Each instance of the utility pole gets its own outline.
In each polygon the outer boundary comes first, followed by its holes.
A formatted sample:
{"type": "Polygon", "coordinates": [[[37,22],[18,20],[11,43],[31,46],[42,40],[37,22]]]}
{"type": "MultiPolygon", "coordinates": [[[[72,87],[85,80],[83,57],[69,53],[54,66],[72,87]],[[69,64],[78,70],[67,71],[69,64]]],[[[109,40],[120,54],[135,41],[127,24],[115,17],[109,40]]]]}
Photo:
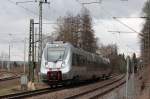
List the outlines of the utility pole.
{"type": "MultiPolygon", "coordinates": [[[[34,48],[35,51],[34,56],[35,54],[34,59],[35,57],[35,62],[37,62],[37,42],[36,41],[38,40],[37,35],[38,37],[37,28],[35,28],[35,34],[34,32],[35,36],[35,39],[34,37],[35,41],[35,45],[34,43],[35,47],[34,46],[35,50],[34,48]]],[[[34,24],[35,24],[35,23],[34,22],[34,24]]]]}
{"type": "MultiPolygon", "coordinates": [[[[30,1],[16,2],[16,4],[23,3],[38,2],[39,4],[39,34],[38,49],[38,68],[37,66],[38,72],[40,67],[42,55],[43,46],[42,41],[42,12],[43,8],[42,10],[43,4],[49,4],[51,3],[46,0],[37,0],[39,1],[36,0],[34,1],[30,1]]],[[[30,53],[33,53],[31,51],[35,50],[31,48],[30,50],[30,47],[33,45],[30,45],[29,47],[29,58],[30,56],[29,61],[30,63],[31,59],[34,60],[34,56],[36,55],[32,55],[32,59],[30,53]]],[[[28,75],[31,75],[31,79],[32,77],[31,73],[34,72],[34,71],[31,70],[33,69],[31,68],[29,68],[29,71],[33,72],[31,72],[28,73],[30,74],[28,75]]],[[[30,42],[34,43],[36,43],[34,41],[32,42],[32,40],[31,39],[33,38],[31,38],[29,42],[30,42]]],[[[31,80],[30,77],[29,78],[29,80],[31,80]]],[[[31,35],[29,36],[33,37],[31,35]]]]}
{"type": "Polygon", "coordinates": [[[35,82],[34,81],[34,21],[32,18],[30,21],[30,28],[29,41],[29,54],[28,58],[29,66],[29,81],[35,82]]]}
{"type": "Polygon", "coordinates": [[[10,38],[9,43],[9,50],[8,54],[9,52],[8,59],[9,57],[8,62],[7,68],[9,72],[10,70],[10,64],[11,66],[10,59],[10,51],[11,43],[10,45],[11,41],[11,35],[13,34],[9,34],[10,38]]]}
{"type": "Polygon", "coordinates": [[[129,72],[129,62],[130,58],[131,57],[127,56],[127,61],[126,74],[126,99],[128,99],[128,84],[129,72]]]}
{"type": "Polygon", "coordinates": [[[49,4],[51,3],[46,1],[48,0],[40,0],[39,3],[39,42],[38,49],[39,47],[38,54],[38,72],[40,67],[42,55],[43,46],[42,41],[42,9],[44,2],[45,4],[49,4]]]}
{"type": "MultiPolygon", "coordinates": [[[[148,53],[148,57],[147,62],[149,65],[150,61],[149,63],[150,59],[150,33],[149,29],[148,29],[148,33],[147,31],[148,35],[148,37],[147,48],[148,52],[147,50],[148,53]]],[[[147,28],[150,28],[150,24],[148,22],[148,26],[149,27],[147,28]]],[[[149,21],[150,23],[150,20],[148,20],[149,21]]]]}
{"type": "Polygon", "coordinates": [[[8,67],[8,71],[10,71],[10,41],[9,43],[9,58],[8,67]]]}
{"type": "Polygon", "coordinates": [[[42,55],[42,4],[43,4],[42,0],[39,2],[39,42],[38,49],[39,47],[38,54],[38,72],[40,67],[42,55]]]}
{"type": "Polygon", "coordinates": [[[2,69],[4,69],[4,56],[2,54],[2,69]]]}
{"type": "Polygon", "coordinates": [[[25,69],[26,65],[26,37],[24,40],[24,75],[26,72],[26,67],[25,69]]]}

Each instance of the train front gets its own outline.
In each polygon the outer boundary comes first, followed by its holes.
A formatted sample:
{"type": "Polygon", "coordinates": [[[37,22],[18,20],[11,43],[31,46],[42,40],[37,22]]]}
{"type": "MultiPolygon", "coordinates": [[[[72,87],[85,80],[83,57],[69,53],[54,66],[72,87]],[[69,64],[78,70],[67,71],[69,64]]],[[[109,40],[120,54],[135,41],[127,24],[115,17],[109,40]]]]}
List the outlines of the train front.
{"type": "Polygon", "coordinates": [[[50,83],[54,83],[58,82],[57,83],[62,81],[63,79],[63,75],[68,73],[69,69],[70,65],[69,67],[68,59],[69,55],[68,54],[68,48],[63,44],[47,44],[44,50],[42,57],[40,72],[41,74],[42,80],[47,82],[48,81],[50,83]]]}

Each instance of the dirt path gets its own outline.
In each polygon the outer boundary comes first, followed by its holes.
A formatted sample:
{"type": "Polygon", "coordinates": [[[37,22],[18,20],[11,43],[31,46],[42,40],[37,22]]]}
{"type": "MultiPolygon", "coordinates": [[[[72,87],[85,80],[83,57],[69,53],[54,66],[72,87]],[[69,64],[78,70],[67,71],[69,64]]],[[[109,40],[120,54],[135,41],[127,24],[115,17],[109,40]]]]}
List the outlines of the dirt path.
{"type": "MultiPolygon", "coordinates": [[[[144,85],[145,87],[141,93],[141,94],[138,99],[150,99],[150,68],[147,69],[145,74],[144,77],[143,81],[144,79],[144,85]]],[[[149,65],[148,68],[149,66],[150,67],[149,65]]]]}
{"type": "Polygon", "coordinates": [[[145,88],[138,99],[150,99],[150,90],[147,88],[145,88]]]}

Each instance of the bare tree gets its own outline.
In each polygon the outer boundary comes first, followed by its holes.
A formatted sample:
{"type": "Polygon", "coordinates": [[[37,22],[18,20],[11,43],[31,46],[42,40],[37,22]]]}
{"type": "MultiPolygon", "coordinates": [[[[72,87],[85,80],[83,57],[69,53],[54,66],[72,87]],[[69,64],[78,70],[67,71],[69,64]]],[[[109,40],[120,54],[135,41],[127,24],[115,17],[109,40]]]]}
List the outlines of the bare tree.
{"type": "Polygon", "coordinates": [[[7,53],[3,52],[1,52],[0,58],[1,64],[1,68],[4,68],[2,69],[6,68],[8,60],[10,60],[7,58],[9,58],[7,53]]]}
{"type": "Polygon", "coordinates": [[[97,51],[98,54],[102,54],[101,55],[110,59],[110,62],[112,67],[112,71],[115,72],[119,72],[124,73],[126,70],[126,62],[124,54],[118,54],[118,49],[116,44],[111,44],[107,45],[101,45],[101,46],[97,51]]]}
{"type": "Polygon", "coordinates": [[[87,51],[91,52],[95,52],[97,47],[97,39],[95,38],[94,31],[92,28],[92,18],[91,18],[88,10],[87,9],[83,9],[81,15],[77,14],[79,15],[73,16],[72,14],[68,14],[67,16],[62,18],[61,16],[58,20],[58,23],[56,28],[55,29],[57,34],[58,32],[58,36],[57,40],[61,40],[66,42],[66,41],[71,43],[72,44],[77,47],[79,47],[87,51]]]}
{"type": "Polygon", "coordinates": [[[116,44],[111,44],[107,45],[101,45],[101,47],[96,51],[105,57],[109,57],[108,58],[112,55],[117,55],[118,53],[118,49],[116,44]]]}
{"type": "Polygon", "coordinates": [[[70,14],[66,15],[68,16],[62,18],[61,16],[58,20],[58,23],[56,28],[55,29],[57,34],[58,32],[58,36],[57,40],[59,40],[72,43],[74,46],[79,46],[79,37],[80,33],[79,35],[80,29],[79,31],[80,25],[80,15],[74,16],[70,14]]]}

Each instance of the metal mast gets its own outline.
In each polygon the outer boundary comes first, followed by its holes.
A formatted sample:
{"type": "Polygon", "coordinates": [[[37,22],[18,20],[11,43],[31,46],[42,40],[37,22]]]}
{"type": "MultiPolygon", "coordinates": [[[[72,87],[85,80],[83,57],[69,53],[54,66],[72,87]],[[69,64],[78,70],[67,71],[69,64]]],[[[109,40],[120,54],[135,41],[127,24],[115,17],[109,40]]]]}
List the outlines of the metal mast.
{"type": "Polygon", "coordinates": [[[9,56],[8,67],[8,71],[10,71],[10,63],[11,65],[10,60],[10,41],[9,44],[9,56]]]}
{"type": "MultiPolygon", "coordinates": [[[[36,3],[37,1],[39,4],[39,24],[38,22],[39,26],[39,33],[38,37],[39,35],[38,39],[40,40],[36,41],[38,42],[38,67],[37,68],[39,72],[40,63],[41,65],[42,52],[43,48],[42,39],[42,9],[43,11],[42,7],[44,7],[41,5],[45,4],[49,4],[51,3],[46,1],[48,0],[37,0],[39,1],[35,0],[36,3]]],[[[31,22],[30,27],[31,31],[30,32],[30,36],[31,38],[28,39],[30,39],[29,43],[30,41],[31,45],[29,47],[29,60],[31,60],[33,58],[33,62],[34,61],[36,60],[34,59],[35,57],[33,57],[31,59],[32,54],[31,56],[30,53],[32,53],[32,50],[35,55],[34,51],[37,51],[31,48],[31,47],[33,44],[32,43],[37,43],[35,42],[34,42],[34,38],[32,38],[32,37],[35,37],[33,36],[32,35],[32,31],[34,31],[34,28],[33,29],[31,25],[32,25],[33,25],[33,27],[35,26],[33,24],[35,24],[37,23],[34,23],[34,20],[32,24],[32,22],[30,19],[30,21],[31,22]],[[33,39],[33,41],[32,40],[33,39]]],[[[16,4],[23,3],[27,3],[34,2],[34,1],[24,1],[22,2],[16,2],[16,4]]],[[[31,74],[29,71],[29,76],[31,74]]],[[[31,70],[32,72],[32,67],[31,70]]],[[[35,45],[36,47],[36,44],[35,45]]],[[[30,72],[30,69],[29,70],[30,72]]]]}
{"type": "Polygon", "coordinates": [[[38,52],[38,71],[41,63],[42,53],[43,48],[42,39],[42,11],[43,9],[42,8],[44,3],[47,4],[45,3],[49,4],[51,3],[46,1],[48,0],[40,0],[39,3],[39,39],[38,52]]]}
{"type": "Polygon", "coordinates": [[[34,58],[34,21],[32,18],[30,21],[30,29],[29,42],[29,55],[28,59],[29,65],[29,81],[32,81],[33,83],[34,79],[34,70],[35,66],[34,61],[35,63],[34,58]]]}
{"type": "Polygon", "coordinates": [[[9,72],[11,68],[11,64],[10,60],[11,62],[10,57],[11,59],[10,53],[11,47],[10,49],[11,45],[11,36],[12,34],[10,32],[9,37],[10,35],[9,46],[9,57],[8,55],[9,60],[8,61],[8,66],[7,64],[8,67],[7,68],[9,72]]]}
{"type": "Polygon", "coordinates": [[[42,4],[43,4],[42,0],[40,0],[39,3],[39,44],[38,48],[39,46],[38,55],[38,63],[40,67],[42,55],[42,4]]]}

